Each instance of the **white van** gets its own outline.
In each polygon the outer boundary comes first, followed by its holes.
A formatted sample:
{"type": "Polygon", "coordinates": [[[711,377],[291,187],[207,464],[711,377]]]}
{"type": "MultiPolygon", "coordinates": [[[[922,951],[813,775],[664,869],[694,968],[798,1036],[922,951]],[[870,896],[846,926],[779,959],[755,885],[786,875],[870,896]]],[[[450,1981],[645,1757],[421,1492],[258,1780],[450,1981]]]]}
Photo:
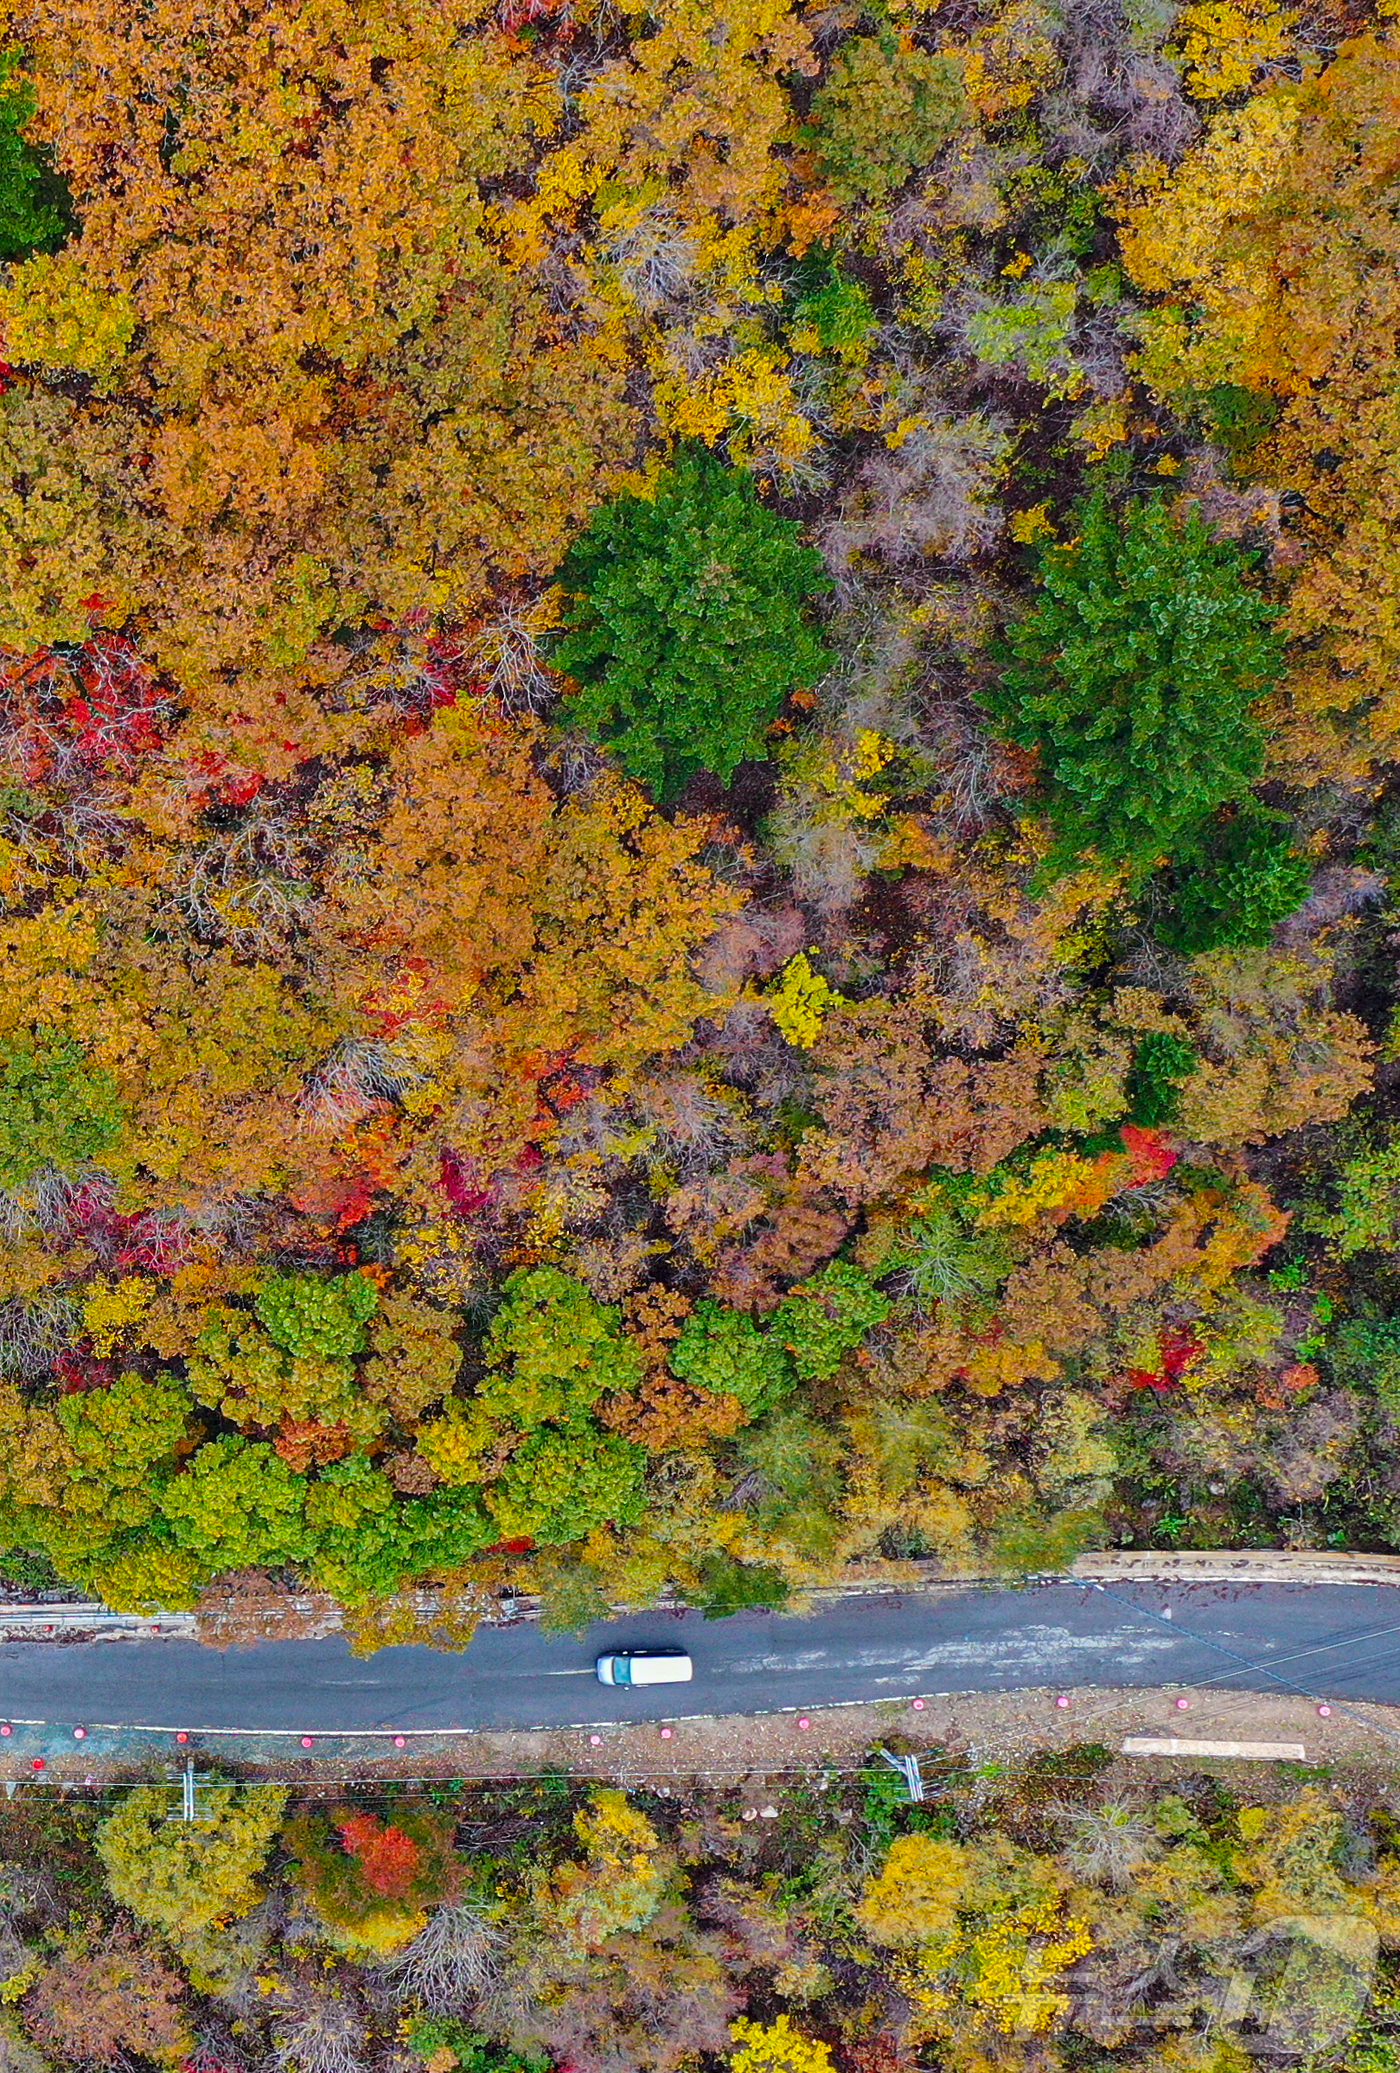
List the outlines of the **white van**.
{"type": "Polygon", "coordinates": [[[601,1655],[596,1660],[596,1675],[601,1684],[624,1687],[689,1682],[693,1674],[692,1660],[684,1649],[677,1647],[623,1649],[601,1655]]]}

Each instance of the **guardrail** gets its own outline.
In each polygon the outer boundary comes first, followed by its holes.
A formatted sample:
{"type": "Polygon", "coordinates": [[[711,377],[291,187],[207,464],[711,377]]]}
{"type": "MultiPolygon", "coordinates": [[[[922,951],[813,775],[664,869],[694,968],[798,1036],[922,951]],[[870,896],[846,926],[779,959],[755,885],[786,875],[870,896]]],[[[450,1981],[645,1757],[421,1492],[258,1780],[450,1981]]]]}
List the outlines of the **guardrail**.
{"type": "MultiPolygon", "coordinates": [[[[951,1572],[934,1563],[904,1564],[904,1574],[866,1574],[803,1592],[803,1602],[812,1606],[844,1597],[884,1592],[1004,1588],[1020,1583],[1094,1583],[1261,1584],[1400,1585],[1400,1555],[1364,1555],[1332,1551],[1244,1550],[1114,1550],[1080,1556],[1063,1572],[1029,1576],[951,1572]]],[[[115,1612],[97,1601],[9,1604],[0,1601],[0,1637],[51,1640],[77,1633],[105,1639],[198,1639],[199,1619],[192,1611],[151,1616],[115,1612]]],[[[539,1600],[521,1594],[482,1616],[485,1625],[507,1625],[539,1618],[539,1600]]],[[[614,1615],[683,1610],[674,1600],[650,1607],[614,1606],[614,1615]]],[[[433,1593],[413,1593],[426,1625],[438,1607],[433,1593]]],[[[319,1634],[335,1631],[338,1623],[333,1613],[314,1629],[319,1634]]]]}
{"type": "Polygon", "coordinates": [[[1068,1572],[1072,1580],[1125,1582],[1135,1580],[1187,1583],[1303,1583],[1345,1585],[1400,1584],[1400,1555],[1368,1554],[1304,1550],[1118,1550],[1079,1556],[1068,1572]]]}
{"type": "Polygon", "coordinates": [[[70,1601],[54,1604],[0,1604],[0,1633],[14,1638],[54,1639],[77,1631],[107,1638],[158,1636],[176,1638],[195,1638],[196,1616],[191,1612],[176,1612],[150,1617],[113,1611],[97,1601],[70,1601]]]}

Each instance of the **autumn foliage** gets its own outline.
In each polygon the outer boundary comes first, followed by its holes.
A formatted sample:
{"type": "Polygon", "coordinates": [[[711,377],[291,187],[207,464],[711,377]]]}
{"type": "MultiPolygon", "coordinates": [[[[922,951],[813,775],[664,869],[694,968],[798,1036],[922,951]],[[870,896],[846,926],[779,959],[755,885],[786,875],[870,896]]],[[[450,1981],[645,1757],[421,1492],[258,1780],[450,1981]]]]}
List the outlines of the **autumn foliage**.
{"type": "MultiPolygon", "coordinates": [[[[1007,0],[861,16],[774,0],[664,0],[650,11],[549,0],[185,0],[116,12],[100,0],[9,0],[0,54],[0,1537],[29,1566],[124,1607],[199,1606],[206,1633],[346,1611],[366,1647],[427,1622],[457,1640],[505,1593],[537,1594],[557,1627],[670,1591],[716,1611],[840,1578],[1050,1565],[1095,1542],[1400,1539],[1389,1471],[1398,1208],[1394,1166],[1395,583],[1397,35],[1389,16],[1237,3],[1119,10],[1007,0]]],[[[307,1900],[346,1939],[409,1939],[434,1851],[412,1827],[357,1814],[300,1838],[307,1900]]],[[[1029,1915],[1014,1934],[1045,1951],[1074,1933],[1029,1915]]]]}

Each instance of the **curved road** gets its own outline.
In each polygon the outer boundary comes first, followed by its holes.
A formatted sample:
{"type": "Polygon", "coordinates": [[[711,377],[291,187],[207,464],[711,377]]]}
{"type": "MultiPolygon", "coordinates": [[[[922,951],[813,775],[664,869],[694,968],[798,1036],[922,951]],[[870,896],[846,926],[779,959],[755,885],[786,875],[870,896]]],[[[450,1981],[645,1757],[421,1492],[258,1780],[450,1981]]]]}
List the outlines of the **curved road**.
{"type": "Polygon", "coordinates": [[[581,1639],[544,1635],[536,1625],[483,1630],[463,1654],[399,1646],[356,1660],[340,1638],[271,1643],[219,1653],[185,1640],[13,1643],[0,1647],[0,1719],[38,1724],[335,1734],[579,1726],[697,1714],[757,1713],[851,1701],[1064,1685],[1132,1686],[1202,1685],[1400,1704],[1400,1589],[1384,1586],[1046,1582],[1017,1589],[985,1588],[843,1598],[802,1619],[749,1614],[707,1624],[699,1615],[636,1615],[598,1626],[581,1639]],[[625,1694],[598,1685],[591,1664],[601,1647],[684,1641],[695,1661],[694,1683],[625,1694]]]}

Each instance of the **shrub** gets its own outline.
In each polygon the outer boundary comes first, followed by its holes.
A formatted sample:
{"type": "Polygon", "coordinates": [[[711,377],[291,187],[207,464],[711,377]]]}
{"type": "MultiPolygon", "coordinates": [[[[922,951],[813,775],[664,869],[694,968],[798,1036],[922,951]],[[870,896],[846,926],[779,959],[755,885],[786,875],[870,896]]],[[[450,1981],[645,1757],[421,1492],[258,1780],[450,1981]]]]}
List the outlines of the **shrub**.
{"type": "Polygon", "coordinates": [[[29,1036],[11,1036],[0,1049],[0,1186],[16,1189],[42,1168],[53,1167],[70,1174],[108,1149],[120,1133],[121,1115],[115,1083],[107,1072],[90,1065],[80,1045],[56,1030],[41,1025],[29,1036]]]}
{"type": "Polygon", "coordinates": [[[818,554],[800,545],[798,525],[761,505],[751,477],[701,449],[686,449],[660,482],[653,499],[627,494],[602,509],[570,550],[558,574],[571,602],[551,660],[583,687],[572,702],[573,715],[584,729],[613,747],[629,772],[671,798],[701,769],[728,781],[741,760],[764,755],[764,733],[789,692],[811,685],[828,666],[829,652],[803,616],[810,598],[829,587],[818,554]]]}
{"type": "Polygon", "coordinates": [[[852,37],[843,45],[812,104],[810,133],[820,155],[824,177],[841,201],[879,200],[931,159],[962,122],[965,110],[961,68],[954,57],[929,54],[917,48],[903,49],[890,37],[852,37]]]}
{"type": "Polygon", "coordinates": [[[1172,910],[1156,930],[1168,946],[1190,956],[1224,946],[1267,945],[1279,923],[1307,899],[1311,882],[1310,862],[1292,846],[1286,824],[1273,814],[1258,810],[1242,812],[1209,831],[1198,859],[1185,860],[1171,876],[1167,888],[1172,910]]]}
{"type": "Polygon", "coordinates": [[[726,1618],[745,1609],[780,1609],[788,1599],[788,1584],[779,1571],[767,1565],[742,1563],[726,1552],[720,1551],[706,1558],[700,1570],[700,1589],[694,1600],[700,1605],[707,1620],[726,1618]]]}
{"type": "Polygon", "coordinates": [[[1071,869],[1091,849],[1137,882],[1164,857],[1178,851],[1214,809],[1243,795],[1262,770],[1263,742],[1252,704],[1281,672],[1281,644],[1270,627],[1277,610],[1244,581],[1249,559],[1235,544],[1213,538],[1195,506],[1182,518],[1156,498],[1132,504],[1119,516],[1101,491],[1083,507],[1078,538],[1040,549],[1038,594],[1032,608],[1004,639],[1001,680],[980,695],[996,727],[1040,758],[1040,788],[1058,839],[1048,869],[1071,869]]]}

